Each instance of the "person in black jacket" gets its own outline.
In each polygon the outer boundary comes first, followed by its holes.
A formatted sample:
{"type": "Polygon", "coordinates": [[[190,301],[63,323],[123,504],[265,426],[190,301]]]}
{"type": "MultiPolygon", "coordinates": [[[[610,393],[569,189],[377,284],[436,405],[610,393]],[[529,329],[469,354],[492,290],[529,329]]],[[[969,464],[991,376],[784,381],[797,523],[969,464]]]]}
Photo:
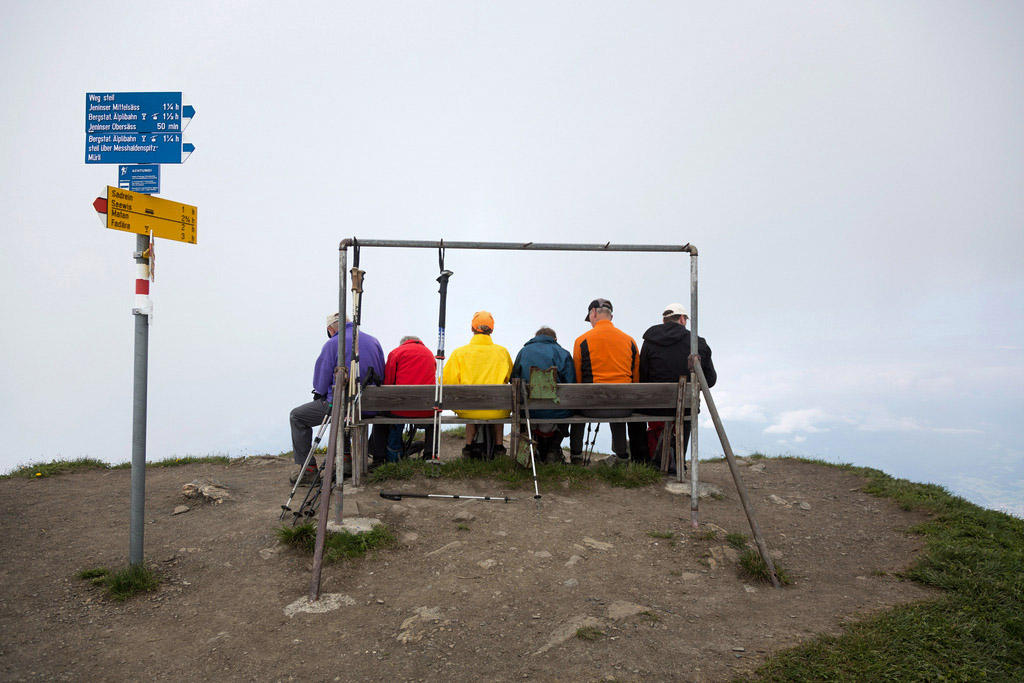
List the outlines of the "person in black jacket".
{"type": "MultiPolygon", "coordinates": [[[[665,307],[662,314],[663,323],[651,327],[644,333],[639,362],[639,382],[677,382],[680,377],[689,375],[688,360],[691,342],[690,332],[685,326],[689,317],[680,303],[672,303],[665,307]]],[[[698,353],[703,371],[709,387],[713,387],[718,379],[711,357],[711,349],[704,338],[698,336],[698,353]]],[[[658,461],[659,457],[654,446],[650,441],[656,441],[664,423],[651,423],[649,449],[653,458],[658,461]]],[[[688,445],[691,425],[691,421],[684,421],[683,443],[684,453],[688,445]]],[[[651,415],[675,415],[673,410],[650,410],[651,415]]],[[[691,411],[686,407],[685,414],[691,411]]]]}

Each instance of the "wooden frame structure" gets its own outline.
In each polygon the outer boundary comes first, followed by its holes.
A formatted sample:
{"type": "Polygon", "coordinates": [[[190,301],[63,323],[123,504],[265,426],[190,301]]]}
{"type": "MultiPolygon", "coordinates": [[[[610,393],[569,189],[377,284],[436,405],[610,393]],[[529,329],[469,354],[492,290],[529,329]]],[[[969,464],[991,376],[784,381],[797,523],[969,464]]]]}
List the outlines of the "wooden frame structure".
{"type": "MultiPolygon", "coordinates": [[[[690,263],[690,375],[679,379],[678,384],[558,385],[559,408],[662,408],[673,408],[677,425],[686,419],[697,419],[701,392],[705,397],[760,554],[767,567],[774,586],[780,587],[771,557],[765,543],[700,364],[698,353],[698,251],[694,245],[590,244],[384,240],[348,238],[339,243],[339,311],[344,314],[346,307],[348,249],[354,250],[355,266],[352,270],[353,292],[361,296],[362,271],[358,270],[358,254],[361,247],[431,249],[468,249],[473,250],[674,253],[688,254],[690,263]]],[[[433,387],[365,387],[354,405],[347,389],[345,335],[344,329],[339,335],[338,356],[335,372],[335,396],[322,488],[309,597],[312,602],[319,598],[324,545],[332,491],[337,490],[336,519],[342,522],[344,476],[333,477],[335,462],[343,459],[344,436],[339,429],[343,415],[356,415],[343,429],[351,429],[353,459],[353,484],[361,483],[365,470],[368,424],[376,421],[383,423],[413,423],[415,418],[361,418],[361,410],[433,410],[433,387]],[[346,387],[341,401],[337,401],[337,387],[346,387]]],[[[509,385],[490,386],[468,385],[446,387],[443,408],[509,409],[512,416],[499,422],[516,424],[511,438],[518,438],[519,411],[524,393],[517,382],[509,385]]],[[[691,524],[696,528],[699,523],[699,473],[698,428],[690,429],[691,524]]],[[[672,421],[671,416],[652,421],[653,416],[638,414],[624,418],[570,418],[558,422],[672,421]]],[[[683,481],[681,429],[676,429],[677,479],[683,481]]],[[[531,410],[554,407],[552,401],[528,401],[531,410]]],[[[662,451],[662,468],[667,468],[668,447],[665,439],[662,451]]],[[[442,423],[485,421],[443,417],[442,423]]]]}

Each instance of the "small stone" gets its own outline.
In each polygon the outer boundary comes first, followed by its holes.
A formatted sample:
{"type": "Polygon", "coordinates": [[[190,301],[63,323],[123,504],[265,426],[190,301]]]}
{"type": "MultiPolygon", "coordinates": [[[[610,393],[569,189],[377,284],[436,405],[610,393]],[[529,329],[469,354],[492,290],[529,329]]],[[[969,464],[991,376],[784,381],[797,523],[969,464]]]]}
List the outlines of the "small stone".
{"type": "Polygon", "coordinates": [[[690,581],[698,579],[702,576],[698,573],[690,572],[684,572],[680,575],[680,579],[686,581],[690,581]]]}
{"type": "Polygon", "coordinates": [[[455,549],[463,545],[461,541],[454,541],[427,553],[426,554],[427,557],[436,555],[446,551],[455,549]]]}
{"type": "Polygon", "coordinates": [[[580,584],[576,578],[570,578],[563,582],[563,585],[569,588],[575,588],[580,584]]]}
{"type": "Polygon", "coordinates": [[[798,507],[802,510],[808,511],[811,510],[811,506],[808,502],[804,501],[800,501],[798,505],[798,507]]]}
{"type": "Polygon", "coordinates": [[[734,652],[745,652],[745,648],[743,647],[733,647],[732,650],[734,652]]]}
{"type": "Polygon", "coordinates": [[[178,505],[173,509],[172,516],[182,514],[189,511],[190,507],[186,505],[178,505]]]}
{"type": "Polygon", "coordinates": [[[757,589],[754,587],[747,584],[743,584],[744,591],[747,593],[756,593],[757,589]]]}
{"type": "Polygon", "coordinates": [[[609,550],[613,548],[613,544],[596,540],[589,537],[582,538],[583,545],[599,550],[609,550]]]}
{"type": "Polygon", "coordinates": [[[466,510],[463,510],[458,512],[452,517],[453,521],[460,522],[467,522],[475,520],[476,516],[472,513],[466,510]]]}
{"type": "Polygon", "coordinates": [[[336,521],[328,521],[327,530],[331,532],[339,532],[344,531],[352,534],[365,533],[371,532],[376,527],[382,524],[381,520],[375,518],[359,517],[353,517],[349,518],[345,518],[340,526],[336,521]]]}
{"type": "Polygon", "coordinates": [[[638,604],[625,601],[618,600],[612,602],[607,608],[606,613],[608,618],[614,620],[620,620],[647,611],[647,608],[638,604]]]}
{"type": "Polygon", "coordinates": [[[771,494],[768,498],[769,502],[778,505],[785,507],[789,507],[792,505],[784,499],[775,494],[771,494]]]}
{"type": "Polygon", "coordinates": [[[477,565],[484,569],[488,569],[496,565],[497,561],[489,557],[488,559],[477,562],[477,565]]]}
{"type": "Polygon", "coordinates": [[[269,560],[274,556],[282,552],[284,546],[278,545],[262,549],[259,552],[260,556],[265,560],[269,560]]]}
{"type": "Polygon", "coordinates": [[[566,567],[572,567],[577,563],[584,559],[584,558],[579,555],[573,554],[565,564],[566,567]]]}
{"type": "Polygon", "coordinates": [[[343,605],[352,606],[356,604],[355,600],[349,596],[342,594],[321,594],[320,599],[314,602],[309,601],[308,596],[304,596],[295,601],[284,608],[284,612],[286,616],[291,617],[298,613],[323,613],[338,609],[343,605]]]}
{"type": "Polygon", "coordinates": [[[547,551],[543,550],[541,551],[537,551],[533,553],[536,558],[543,559],[548,559],[552,557],[552,554],[547,551]]]}
{"type": "Polygon", "coordinates": [[[417,540],[419,536],[417,532],[406,532],[401,535],[400,540],[403,543],[411,543],[417,540]]]}

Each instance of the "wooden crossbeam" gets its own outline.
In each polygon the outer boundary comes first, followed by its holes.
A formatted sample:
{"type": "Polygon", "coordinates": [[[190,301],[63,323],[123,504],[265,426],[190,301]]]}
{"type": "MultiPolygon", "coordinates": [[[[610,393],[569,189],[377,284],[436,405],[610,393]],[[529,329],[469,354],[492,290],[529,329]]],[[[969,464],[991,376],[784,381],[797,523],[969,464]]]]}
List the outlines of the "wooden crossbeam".
{"type": "MultiPolygon", "coordinates": [[[[557,384],[558,404],[548,399],[528,399],[529,410],[555,409],[580,410],[628,409],[633,410],[670,410],[676,412],[677,383],[633,383],[629,384],[557,384]]],[[[368,386],[362,391],[362,411],[432,410],[435,389],[432,385],[391,386],[368,386]]],[[[450,410],[511,410],[513,402],[512,385],[445,385],[443,392],[444,408],[450,410]]]]}

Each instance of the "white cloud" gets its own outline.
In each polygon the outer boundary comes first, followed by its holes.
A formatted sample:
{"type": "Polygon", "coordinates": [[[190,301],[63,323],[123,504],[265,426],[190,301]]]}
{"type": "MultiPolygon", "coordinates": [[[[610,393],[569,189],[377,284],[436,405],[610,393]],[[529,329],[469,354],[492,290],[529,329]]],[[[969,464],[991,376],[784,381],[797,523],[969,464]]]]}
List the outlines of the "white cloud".
{"type": "Polygon", "coordinates": [[[827,428],[818,426],[820,423],[834,421],[825,411],[819,408],[811,408],[782,412],[778,417],[775,423],[764,429],[765,433],[774,434],[790,434],[799,432],[812,433],[827,431],[827,428]]]}
{"type": "Polygon", "coordinates": [[[763,407],[755,404],[745,404],[738,406],[719,406],[719,414],[723,421],[739,421],[763,423],[769,421],[763,407]]]}
{"type": "Polygon", "coordinates": [[[913,418],[904,416],[900,417],[889,415],[876,415],[867,416],[858,426],[859,431],[876,432],[929,432],[950,435],[971,435],[984,434],[983,430],[972,428],[936,427],[925,425],[913,418]]]}

